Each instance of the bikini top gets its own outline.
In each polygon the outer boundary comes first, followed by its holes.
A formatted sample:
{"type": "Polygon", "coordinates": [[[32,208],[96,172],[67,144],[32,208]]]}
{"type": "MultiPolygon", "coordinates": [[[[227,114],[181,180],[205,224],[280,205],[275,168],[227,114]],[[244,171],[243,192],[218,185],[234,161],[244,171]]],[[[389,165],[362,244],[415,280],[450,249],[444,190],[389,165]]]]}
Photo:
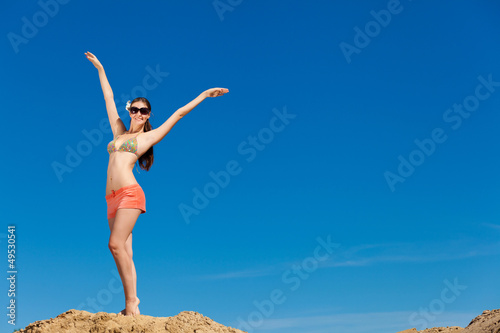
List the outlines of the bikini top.
{"type": "Polygon", "coordinates": [[[134,153],[137,157],[138,145],[137,140],[136,138],[138,134],[137,135],[127,140],[117,149],[116,150],[115,143],[116,141],[120,135],[119,135],[113,140],[108,144],[107,149],[109,154],[118,151],[134,153]]]}

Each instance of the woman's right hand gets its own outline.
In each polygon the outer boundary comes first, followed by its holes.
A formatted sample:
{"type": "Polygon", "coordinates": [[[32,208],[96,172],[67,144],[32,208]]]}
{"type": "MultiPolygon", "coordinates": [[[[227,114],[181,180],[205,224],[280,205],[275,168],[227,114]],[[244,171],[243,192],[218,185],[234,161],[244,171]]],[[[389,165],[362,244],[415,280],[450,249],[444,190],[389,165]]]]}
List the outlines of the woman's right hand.
{"type": "Polygon", "coordinates": [[[95,55],[89,52],[86,52],[85,54],[87,58],[98,70],[103,68],[102,64],[101,64],[95,55]]]}

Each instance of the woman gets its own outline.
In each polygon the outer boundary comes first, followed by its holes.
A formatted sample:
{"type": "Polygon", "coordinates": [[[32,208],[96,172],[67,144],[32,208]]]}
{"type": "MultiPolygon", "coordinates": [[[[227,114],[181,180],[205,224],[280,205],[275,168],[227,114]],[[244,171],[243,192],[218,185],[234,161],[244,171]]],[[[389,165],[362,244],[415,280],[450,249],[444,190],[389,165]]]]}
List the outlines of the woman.
{"type": "Polygon", "coordinates": [[[132,256],[132,230],[140,214],[146,213],[144,193],[133,175],[133,167],[137,161],[142,169],[149,170],[153,162],[153,146],[162,140],[177,122],[206,98],[221,96],[229,91],[224,88],[213,88],[205,91],[189,103],[172,114],[160,127],[153,130],[149,122],[151,107],[147,99],[140,97],[133,100],[127,107],[131,119],[129,131],[125,126],[118,114],[114,100],[113,93],[102,65],[93,53],[85,52],[86,57],[97,68],[104,97],[109,120],[113,134],[113,139],[108,146],[108,151],[110,155],[107,173],[106,196],[108,219],[111,232],[108,246],[115,260],[123,285],[125,297],[125,308],[120,314],[135,316],[140,313],[138,306],[140,302],[136,290],[136,272],[132,256]]]}

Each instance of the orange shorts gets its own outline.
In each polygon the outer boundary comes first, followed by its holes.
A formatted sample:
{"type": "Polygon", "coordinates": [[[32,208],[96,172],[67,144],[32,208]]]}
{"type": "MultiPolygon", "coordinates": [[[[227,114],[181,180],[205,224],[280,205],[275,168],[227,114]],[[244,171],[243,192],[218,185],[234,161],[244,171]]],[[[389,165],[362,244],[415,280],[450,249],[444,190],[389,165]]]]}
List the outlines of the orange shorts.
{"type": "Polygon", "coordinates": [[[146,205],[145,195],[142,189],[139,184],[133,184],[121,188],[115,191],[110,194],[105,196],[107,204],[107,211],[108,219],[115,217],[118,209],[125,208],[134,208],[142,210],[141,214],[146,212],[145,203],[146,205]]]}

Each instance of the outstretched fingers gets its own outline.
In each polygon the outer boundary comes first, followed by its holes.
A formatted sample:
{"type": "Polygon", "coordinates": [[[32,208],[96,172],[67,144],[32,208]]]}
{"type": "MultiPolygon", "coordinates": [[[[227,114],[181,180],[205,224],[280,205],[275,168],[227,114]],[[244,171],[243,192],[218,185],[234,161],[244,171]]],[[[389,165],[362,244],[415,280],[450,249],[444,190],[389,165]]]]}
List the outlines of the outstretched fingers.
{"type": "Polygon", "coordinates": [[[221,96],[230,91],[226,88],[213,88],[208,90],[208,96],[211,97],[216,97],[221,96]]]}
{"type": "Polygon", "coordinates": [[[100,69],[102,66],[101,64],[95,55],[90,52],[86,51],[85,54],[87,58],[96,68],[100,69]]]}

